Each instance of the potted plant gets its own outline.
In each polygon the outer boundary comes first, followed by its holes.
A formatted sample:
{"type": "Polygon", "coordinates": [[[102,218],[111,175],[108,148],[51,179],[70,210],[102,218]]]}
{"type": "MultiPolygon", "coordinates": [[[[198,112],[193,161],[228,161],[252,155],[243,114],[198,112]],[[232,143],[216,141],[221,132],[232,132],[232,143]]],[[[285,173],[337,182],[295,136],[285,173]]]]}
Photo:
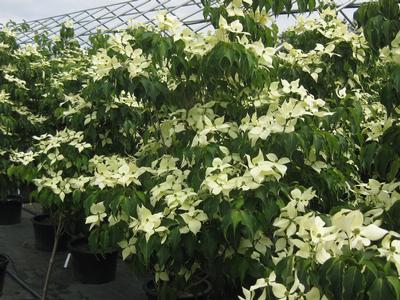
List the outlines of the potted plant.
{"type": "MultiPolygon", "coordinates": [[[[93,205],[102,201],[102,212],[89,213],[88,222],[95,225],[91,231],[94,236],[104,236],[105,242],[125,235],[119,243],[124,257],[132,262],[137,270],[143,269],[154,273],[154,284],[160,298],[180,298],[197,278],[198,269],[209,273],[212,282],[238,293],[242,286],[270,273],[272,282],[277,280],[275,297],[281,298],[290,293],[292,285],[302,293],[315,292],[309,284],[301,287],[306,277],[292,272],[293,251],[299,251],[297,256],[306,255],[307,235],[301,240],[291,240],[291,236],[302,232],[296,219],[306,222],[334,223],[337,228],[353,218],[361,221],[360,230],[374,229],[375,235],[365,234],[365,243],[380,241],[387,231],[374,224],[364,222],[357,209],[329,214],[331,210],[347,207],[356,196],[352,191],[360,182],[358,149],[373,135],[366,123],[375,122],[368,118],[362,125],[356,119],[380,103],[373,89],[362,102],[358,88],[367,89],[376,86],[374,80],[359,75],[367,72],[366,60],[371,58],[369,68],[376,63],[363,37],[349,31],[336,17],[334,11],[327,9],[304,36],[298,34],[306,25],[302,24],[286,34],[287,41],[281,54],[274,55],[274,50],[254,41],[233,18],[219,18],[219,28],[214,35],[203,37],[173,27],[169,36],[163,36],[162,30],[141,27],[132,29],[98,50],[98,56],[113,58],[113,65],[102,74],[107,79],[127,71],[131,58],[125,54],[130,46],[135,53],[151,53],[167,60],[164,70],[158,60],[159,77],[153,76],[151,64],[131,77],[132,83],[146,75],[153,80],[141,89],[133,89],[134,96],[156,107],[153,124],[147,124],[135,157],[101,157],[94,162],[97,181],[89,184],[100,189],[87,203],[93,205]],[[173,60],[175,51],[182,51],[179,60],[173,60]],[[269,271],[275,268],[283,268],[274,274],[269,271]],[[190,45],[199,45],[198,53],[190,45]],[[151,49],[143,46],[153,44],[151,49]]],[[[162,17],[167,27],[175,24],[166,17],[162,17]]],[[[343,228],[335,233],[341,236],[349,233],[343,228]]],[[[325,228],[328,238],[333,228],[325,228]]],[[[245,5],[248,13],[255,8],[245,5]]],[[[385,276],[394,275],[392,268],[385,276]]],[[[358,257],[353,251],[348,257],[358,257]]]]}
{"type": "Polygon", "coordinates": [[[99,251],[90,247],[87,237],[79,237],[70,241],[68,246],[69,250],[72,255],[72,266],[74,277],[77,281],[86,284],[103,284],[115,280],[117,265],[118,251],[111,249],[99,251]]]}
{"type": "Polygon", "coordinates": [[[24,181],[18,179],[7,172],[8,167],[11,165],[10,160],[10,156],[17,147],[21,149],[26,149],[29,140],[28,136],[34,132],[36,126],[40,126],[41,118],[36,117],[25,107],[11,101],[10,96],[4,90],[0,90],[0,109],[2,113],[2,117],[0,121],[0,163],[1,167],[0,176],[0,205],[1,209],[0,222],[1,225],[6,225],[20,223],[21,219],[21,210],[24,199],[20,193],[20,188],[24,185],[24,181]]]}
{"type": "Polygon", "coordinates": [[[9,156],[15,151],[25,151],[32,145],[32,136],[41,132],[47,119],[43,116],[37,106],[38,93],[43,82],[47,70],[44,62],[47,56],[37,45],[29,45],[19,46],[16,41],[15,34],[15,30],[10,30],[6,27],[0,31],[0,64],[2,68],[0,75],[0,111],[2,117],[0,121],[0,163],[1,167],[0,176],[0,201],[2,215],[0,221],[3,224],[12,224],[19,223],[21,218],[21,212],[22,202],[29,201],[30,188],[26,182],[14,177],[7,173],[7,170],[10,165],[10,160],[9,156]]]}
{"type": "MultiPolygon", "coordinates": [[[[125,75],[131,77],[133,95],[129,96],[153,107],[153,122],[143,126],[142,141],[134,157],[105,155],[93,160],[96,181],[89,183],[93,188],[98,187],[87,200],[89,208],[101,202],[105,209],[95,214],[90,213],[87,222],[95,225],[91,236],[104,236],[105,241],[117,240],[125,259],[132,256],[131,260],[137,271],[142,269],[154,273],[153,285],[160,297],[203,297],[209,293],[208,279],[199,280],[198,273],[212,273],[212,267],[219,268],[214,262],[222,262],[226,268],[231,264],[230,257],[224,262],[225,253],[221,251],[235,233],[226,233],[232,223],[234,230],[240,222],[243,235],[255,235],[263,247],[268,241],[262,233],[253,231],[253,220],[249,212],[230,209],[227,200],[221,201],[226,195],[218,185],[212,189],[212,179],[204,177],[208,168],[211,176],[213,164],[218,171],[224,154],[230,157],[225,163],[235,162],[241,171],[245,170],[235,155],[232,159],[226,143],[237,142],[239,126],[230,120],[240,120],[246,116],[246,111],[237,111],[240,106],[224,100],[231,98],[242,102],[246,98],[229,81],[230,72],[237,72],[237,66],[233,65],[221,70],[215,68],[224,57],[218,55],[222,48],[253,66],[257,66],[258,60],[266,60],[254,51],[232,42],[232,46],[219,40],[220,36],[227,36],[232,28],[221,29],[215,36],[203,37],[192,33],[180,35],[178,28],[173,37],[164,36],[162,30],[139,27],[128,31],[120,36],[111,38],[105,49],[98,50],[97,62],[106,55],[114,58],[114,67],[101,74],[102,64],[93,66],[94,73],[103,75],[93,81],[115,77],[122,82],[125,75]],[[137,60],[146,62],[145,67],[139,66],[133,76],[129,64],[137,60]],[[197,52],[187,45],[192,43],[206,46],[197,52]],[[232,89],[223,94],[221,85],[229,85],[232,89]],[[137,54],[134,59],[127,55],[126,49],[137,54]],[[148,48],[148,44],[165,46],[163,51],[157,47],[148,48]],[[207,133],[213,134],[212,142],[208,142],[207,133]],[[180,56],[181,61],[166,58],[180,56]],[[191,79],[181,82],[179,76],[191,79]],[[197,290],[199,284],[204,291],[197,290]],[[229,219],[235,213],[235,220],[229,219]],[[175,64],[187,69],[179,69],[175,64]],[[219,100],[206,102],[210,99],[219,100]]],[[[287,158],[280,159],[271,154],[268,159],[271,166],[269,177],[278,181],[286,169],[287,158]]],[[[239,73],[239,82],[245,82],[257,92],[261,86],[260,82],[250,83],[254,76],[263,76],[267,71],[263,63],[252,74],[239,73]]],[[[229,274],[233,282],[242,276],[233,268],[229,274]]],[[[241,153],[251,153],[251,141],[247,142],[241,153]]],[[[175,24],[164,16],[162,22],[175,24]]],[[[243,199],[239,193],[236,197],[239,204],[243,199]]],[[[136,109],[125,107],[127,113],[136,109]]],[[[253,186],[258,187],[260,183],[254,182],[253,186]]],[[[253,263],[257,268],[257,259],[253,263]]]]}
{"type": "Polygon", "coordinates": [[[12,195],[8,195],[6,198],[0,201],[0,207],[1,211],[0,216],[0,225],[10,225],[17,224],[21,222],[22,202],[22,201],[21,197],[13,197],[12,195]]]}
{"type": "MultiPolygon", "coordinates": [[[[124,212],[127,217],[136,211],[135,198],[143,192],[136,189],[139,182],[137,177],[149,168],[137,168],[136,159],[132,156],[139,149],[142,134],[146,133],[149,125],[159,121],[159,117],[163,115],[164,111],[157,113],[157,109],[163,108],[161,104],[157,104],[158,97],[167,96],[170,102],[174,95],[168,95],[167,84],[172,84],[173,78],[162,78],[157,69],[159,64],[165,65],[164,58],[158,54],[161,49],[141,48],[134,43],[149,43],[145,40],[146,34],[150,34],[154,40],[158,39],[169,47],[170,54],[174,56],[181,54],[183,49],[171,43],[172,39],[163,37],[157,32],[152,32],[143,27],[136,30],[128,31],[111,38],[100,36],[93,37],[94,48],[89,50],[92,55],[93,64],[90,68],[91,79],[79,95],[71,97],[69,102],[63,104],[67,124],[72,128],[83,131],[87,140],[91,143],[96,154],[89,162],[89,168],[92,172],[92,178],[86,189],[86,211],[88,215],[87,222],[91,224],[104,224],[105,232],[98,230],[94,230],[89,239],[93,249],[105,249],[116,245],[125,239],[126,224],[120,223],[116,225],[114,220],[101,217],[105,213],[97,208],[112,203],[126,203],[126,208],[130,210],[128,215],[124,212]],[[115,67],[108,68],[105,55],[116,58],[115,67]],[[157,92],[152,94],[148,91],[150,82],[157,82],[157,92]],[[79,110],[75,109],[74,102],[79,101],[86,104],[81,106],[79,110]],[[132,66],[127,66],[132,59],[132,66]],[[103,47],[107,47],[105,54],[103,47]],[[107,90],[102,87],[108,85],[107,90]],[[115,225],[108,228],[108,224],[115,225]],[[121,51],[126,48],[128,52],[121,51]]],[[[207,280],[199,281],[201,288],[205,287],[206,295],[210,292],[210,285],[207,280]]],[[[182,276],[178,275],[177,282],[184,293],[182,276]]],[[[196,283],[192,292],[198,293],[196,283]]],[[[124,251],[124,258],[128,257],[124,251]]],[[[149,270],[155,270],[149,266],[149,270]]],[[[115,208],[120,209],[118,204],[115,208]]]]}
{"type": "MultiPolygon", "coordinates": [[[[304,186],[281,191],[282,196],[277,196],[280,213],[263,216],[266,222],[262,230],[269,233],[270,243],[266,254],[260,257],[262,265],[260,278],[246,284],[241,299],[351,299],[398,298],[397,290],[400,285],[398,277],[398,260],[391,255],[397,252],[399,223],[395,220],[399,205],[399,168],[397,164],[398,154],[392,147],[398,144],[398,114],[393,108],[398,105],[396,88],[391,80],[399,70],[396,65],[398,42],[397,38],[391,42],[391,47],[385,48],[380,55],[374,51],[395,37],[399,27],[387,31],[386,38],[372,38],[373,34],[388,18],[398,24],[398,5],[388,0],[385,4],[376,2],[363,5],[355,15],[361,24],[368,24],[364,29],[366,41],[361,33],[350,30],[337,17],[334,9],[326,9],[315,19],[299,19],[298,24],[283,34],[284,42],[283,49],[279,56],[282,60],[279,72],[281,77],[298,78],[303,87],[326,101],[326,109],[334,114],[326,119],[331,128],[324,127],[321,122],[317,128],[334,139],[342,139],[347,145],[342,151],[352,150],[346,154],[348,161],[344,164],[340,163],[340,156],[331,161],[325,155],[335,151],[333,144],[322,151],[322,159],[315,156],[320,151],[318,139],[314,139],[310,153],[304,151],[300,156],[321,175],[313,174],[309,188],[305,189],[304,181],[309,180],[306,167],[300,167],[296,173],[291,169],[296,162],[296,156],[290,156],[291,161],[283,180],[286,185],[291,175],[297,174],[291,182],[304,186]],[[346,187],[340,185],[334,173],[329,174],[333,165],[341,165],[340,175],[345,181],[348,190],[337,198],[332,192],[345,191],[346,187]],[[389,16],[384,7],[393,4],[395,13],[389,16]],[[325,188],[323,181],[331,182],[325,188]]],[[[300,123],[295,128],[296,136],[301,137],[303,132],[299,131],[300,123]]],[[[302,148],[307,139],[302,139],[296,148],[302,148]]],[[[291,84],[288,88],[293,92],[297,87],[291,84]]],[[[281,182],[281,189],[287,189],[281,182]]]]}
{"type": "Polygon", "coordinates": [[[35,242],[34,244],[36,249],[41,250],[48,251],[52,251],[57,236],[59,237],[58,240],[57,251],[64,251],[67,249],[67,245],[69,237],[65,232],[57,233],[57,228],[55,228],[52,219],[49,214],[40,214],[33,217],[32,220],[35,242]]]}
{"type": "Polygon", "coordinates": [[[90,178],[85,175],[88,165],[88,158],[91,146],[83,140],[83,133],[67,129],[58,132],[54,135],[49,134],[45,134],[35,138],[36,142],[31,151],[15,153],[11,158],[15,164],[9,168],[9,173],[22,178],[29,177],[34,178],[33,181],[37,187],[34,197],[43,207],[47,207],[50,214],[46,222],[50,222],[54,231],[54,242],[50,241],[53,246],[43,292],[43,299],[45,299],[51,269],[60,238],[64,232],[69,222],[73,223],[75,214],[82,210],[82,200],[84,189],[90,178]]]}

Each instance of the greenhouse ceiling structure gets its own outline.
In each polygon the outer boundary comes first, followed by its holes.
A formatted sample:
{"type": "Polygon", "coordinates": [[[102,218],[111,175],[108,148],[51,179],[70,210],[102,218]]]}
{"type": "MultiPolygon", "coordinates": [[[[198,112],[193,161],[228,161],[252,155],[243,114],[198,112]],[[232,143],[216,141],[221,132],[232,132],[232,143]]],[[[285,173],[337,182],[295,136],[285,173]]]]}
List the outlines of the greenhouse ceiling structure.
{"type": "MultiPolygon", "coordinates": [[[[106,32],[113,32],[126,27],[131,21],[146,23],[153,23],[154,17],[158,11],[167,11],[178,19],[185,25],[196,32],[205,31],[212,28],[210,24],[203,16],[201,0],[132,0],[113,4],[91,8],[43,18],[34,20],[27,20],[25,23],[30,27],[24,32],[19,32],[17,38],[19,44],[24,44],[34,42],[34,35],[43,33],[49,36],[58,34],[62,23],[68,20],[73,21],[75,29],[76,37],[82,45],[87,44],[89,36],[100,29],[106,32]]],[[[340,1],[336,5],[340,16],[347,22],[352,23],[354,10],[364,1],[356,0],[340,1]]],[[[290,15],[284,14],[277,16],[277,21],[283,28],[294,23],[295,18],[299,13],[295,8],[290,15]]],[[[23,24],[22,22],[11,26],[19,26],[23,24]]],[[[0,28],[5,25],[0,24],[0,28]]]]}

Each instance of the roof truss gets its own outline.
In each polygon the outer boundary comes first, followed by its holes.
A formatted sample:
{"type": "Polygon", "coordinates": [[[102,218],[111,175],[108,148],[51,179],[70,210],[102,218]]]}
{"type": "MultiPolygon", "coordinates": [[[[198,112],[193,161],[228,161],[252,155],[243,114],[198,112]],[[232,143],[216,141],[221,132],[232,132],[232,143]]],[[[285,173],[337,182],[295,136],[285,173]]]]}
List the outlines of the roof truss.
{"type": "MultiPolygon", "coordinates": [[[[158,11],[165,10],[170,14],[174,16],[191,29],[196,32],[207,30],[212,28],[209,22],[205,21],[203,16],[201,0],[132,0],[73,12],[39,19],[24,22],[30,27],[27,31],[18,33],[17,39],[20,44],[24,44],[34,42],[34,36],[39,33],[49,36],[57,35],[63,23],[70,20],[74,23],[76,37],[82,45],[88,44],[88,40],[90,35],[101,29],[106,32],[113,32],[126,27],[131,20],[135,21],[154,24],[154,18],[158,11]]],[[[352,0],[339,5],[337,10],[345,21],[353,25],[352,16],[356,8],[362,3],[358,0],[352,0]]],[[[289,15],[281,15],[277,17],[278,22],[286,23],[294,22],[295,16],[300,14],[296,9],[289,15]],[[292,20],[288,22],[288,18],[292,20]]],[[[19,26],[24,23],[20,23],[13,26],[19,26]]]]}

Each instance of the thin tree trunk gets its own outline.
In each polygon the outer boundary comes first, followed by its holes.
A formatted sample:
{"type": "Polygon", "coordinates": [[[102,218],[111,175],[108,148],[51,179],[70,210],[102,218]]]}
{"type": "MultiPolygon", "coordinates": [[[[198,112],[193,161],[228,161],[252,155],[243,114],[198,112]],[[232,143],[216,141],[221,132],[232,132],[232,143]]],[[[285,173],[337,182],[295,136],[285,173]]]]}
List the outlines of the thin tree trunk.
{"type": "Polygon", "coordinates": [[[62,216],[59,216],[59,218],[55,234],[54,243],[53,247],[48,266],[45,280],[42,292],[42,295],[41,300],[46,300],[50,278],[51,273],[54,262],[55,255],[57,250],[58,244],[61,234],[63,230],[62,221],[62,216]]]}

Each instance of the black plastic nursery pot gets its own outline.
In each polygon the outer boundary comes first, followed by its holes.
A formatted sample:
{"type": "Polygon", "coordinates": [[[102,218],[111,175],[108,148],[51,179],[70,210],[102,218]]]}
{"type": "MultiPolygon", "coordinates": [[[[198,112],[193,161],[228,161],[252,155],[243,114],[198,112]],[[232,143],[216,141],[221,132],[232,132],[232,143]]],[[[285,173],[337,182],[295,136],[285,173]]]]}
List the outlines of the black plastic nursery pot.
{"type": "Polygon", "coordinates": [[[4,200],[0,200],[0,225],[10,225],[17,224],[21,222],[22,201],[22,197],[19,195],[8,195],[6,199],[4,200]]]}
{"type": "MultiPolygon", "coordinates": [[[[48,251],[52,251],[54,245],[55,235],[55,227],[51,224],[49,216],[50,215],[45,214],[41,215],[38,215],[32,218],[33,227],[34,231],[35,243],[35,248],[39,250],[48,251]]],[[[68,240],[68,235],[64,233],[61,236],[58,243],[57,251],[63,251],[67,250],[68,240]]]]}
{"type": "Polygon", "coordinates": [[[104,254],[97,254],[92,252],[89,247],[87,238],[77,238],[70,241],[68,245],[69,250],[72,256],[72,267],[75,280],[85,284],[101,284],[110,282],[116,279],[115,277],[117,265],[118,251],[109,252],[104,254]]]}
{"type": "MultiPolygon", "coordinates": [[[[176,300],[209,300],[212,289],[212,285],[209,281],[204,279],[200,281],[192,287],[191,292],[183,293],[178,293],[176,300]]],[[[148,300],[157,300],[159,299],[157,290],[154,282],[155,281],[151,280],[144,284],[143,288],[147,296],[148,300]]]]}
{"type": "Polygon", "coordinates": [[[7,257],[7,256],[0,254],[0,298],[1,296],[3,291],[4,281],[6,270],[7,266],[9,262],[9,260],[7,257]]]}

